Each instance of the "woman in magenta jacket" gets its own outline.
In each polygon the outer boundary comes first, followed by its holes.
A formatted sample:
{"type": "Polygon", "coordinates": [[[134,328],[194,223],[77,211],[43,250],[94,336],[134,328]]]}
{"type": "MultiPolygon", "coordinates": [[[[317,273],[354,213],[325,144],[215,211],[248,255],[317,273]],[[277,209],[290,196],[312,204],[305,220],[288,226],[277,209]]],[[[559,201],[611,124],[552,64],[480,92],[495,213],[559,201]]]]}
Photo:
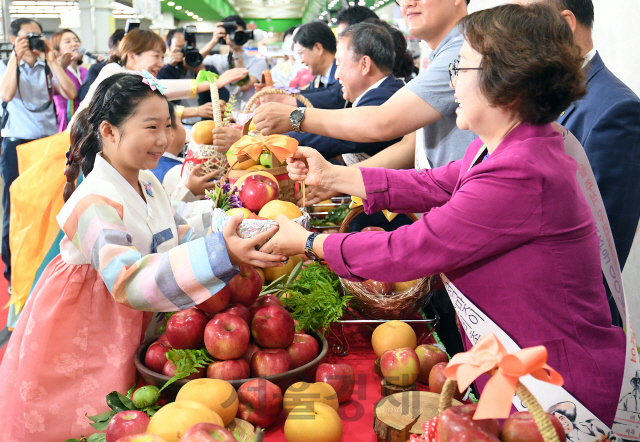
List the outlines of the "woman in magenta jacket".
{"type": "MultiPolygon", "coordinates": [[[[550,124],[574,101],[585,94],[580,50],[572,44],[572,32],[558,13],[544,5],[507,5],[474,13],[461,21],[460,27],[466,39],[458,59],[450,67],[455,96],[460,105],[457,111],[457,125],[478,135],[463,159],[429,171],[344,168],[327,163],[315,150],[301,147],[289,165],[290,178],[361,197],[367,214],[386,209],[396,212],[425,212],[420,221],[392,232],[319,235],[313,243],[313,251],[341,276],[353,280],[405,281],[444,272],[451,282],[522,347],[545,345],[549,354],[548,364],[564,375],[564,387],[606,424],[612,425],[623,376],[625,337],[622,328],[612,326],[602,278],[598,241],[594,219],[576,180],[577,163],[564,152],[563,138],[550,124]]],[[[309,233],[285,218],[279,216],[280,231],[262,250],[290,255],[303,252],[309,233]]],[[[466,349],[472,345],[463,332],[466,349]]],[[[486,379],[477,382],[481,389],[486,379]]]]}

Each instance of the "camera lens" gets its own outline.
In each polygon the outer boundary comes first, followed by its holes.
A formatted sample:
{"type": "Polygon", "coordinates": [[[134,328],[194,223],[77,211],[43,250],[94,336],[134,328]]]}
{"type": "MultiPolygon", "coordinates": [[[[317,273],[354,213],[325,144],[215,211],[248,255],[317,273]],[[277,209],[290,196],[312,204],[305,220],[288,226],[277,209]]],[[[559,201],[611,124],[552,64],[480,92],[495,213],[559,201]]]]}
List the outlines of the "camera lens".
{"type": "Polygon", "coordinates": [[[235,44],[235,45],[240,46],[244,45],[249,39],[246,33],[242,31],[236,31],[230,34],[230,36],[231,41],[235,44]]]}
{"type": "Polygon", "coordinates": [[[185,64],[192,68],[196,68],[201,65],[203,61],[203,57],[196,48],[189,46],[183,47],[182,51],[184,55],[185,64]]]}
{"type": "Polygon", "coordinates": [[[34,50],[40,51],[43,52],[45,51],[45,44],[43,40],[41,40],[40,35],[29,35],[28,37],[29,49],[33,51],[34,50]]]}

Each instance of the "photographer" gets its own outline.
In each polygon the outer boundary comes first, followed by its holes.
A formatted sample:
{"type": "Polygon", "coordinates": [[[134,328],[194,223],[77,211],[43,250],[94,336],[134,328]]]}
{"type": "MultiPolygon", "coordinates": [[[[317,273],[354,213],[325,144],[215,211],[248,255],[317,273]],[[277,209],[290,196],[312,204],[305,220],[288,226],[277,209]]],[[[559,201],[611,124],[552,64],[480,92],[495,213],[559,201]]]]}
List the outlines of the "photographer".
{"type": "MultiPolygon", "coordinates": [[[[215,68],[209,65],[203,65],[202,61],[203,57],[195,47],[195,35],[191,33],[187,40],[188,32],[183,27],[169,31],[165,40],[169,51],[168,63],[158,72],[158,79],[195,79],[199,71],[203,69],[219,74],[215,68]]],[[[212,109],[210,91],[200,92],[197,97],[180,100],[178,104],[185,107],[181,117],[184,124],[191,125],[203,119],[212,119],[212,109]]],[[[220,100],[226,102],[229,98],[229,92],[223,88],[219,92],[220,100]]],[[[224,34],[224,30],[220,32],[216,30],[213,38],[221,38],[224,34]]]]}
{"type": "Polygon", "coordinates": [[[56,92],[69,100],[74,100],[78,93],[73,83],[59,63],[50,44],[42,35],[42,28],[35,20],[21,18],[10,22],[10,41],[15,47],[7,63],[0,61],[0,98],[3,102],[2,133],[2,150],[0,158],[0,171],[3,181],[2,203],[3,207],[2,258],[5,265],[5,278],[11,282],[11,265],[9,244],[10,196],[9,187],[19,174],[16,147],[21,144],[55,134],[58,130],[56,113],[53,98],[56,92]]]}
{"type": "Polygon", "coordinates": [[[213,65],[218,72],[222,73],[233,68],[245,68],[249,71],[249,75],[235,84],[231,84],[226,87],[228,91],[232,93],[236,86],[239,86],[239,91],[236,96],[236,109],[241,110],[243,105],[253,96],[255,89],[254,85],[260,81],[263,72],[268,68],[265,60],[250,55],[244,51],[243,46],[248,41],[247,36],[244,31],[246,30],[246,22],[236,14],[225,18],[218,25],[217,29],[212,39],[201,51],[201,53],[207,53],[221,39],[217,36],[217,32],[223,31],[224,39],[225,43],[230,46],[228,54],[216,54],[206,57],[204,61],[205,65],[213,65]],[[234,31],[233,27],[234,23],[236,27],[234,31]],[[235,44],[238,42],[242,42],[242,44],[235,44]]]}

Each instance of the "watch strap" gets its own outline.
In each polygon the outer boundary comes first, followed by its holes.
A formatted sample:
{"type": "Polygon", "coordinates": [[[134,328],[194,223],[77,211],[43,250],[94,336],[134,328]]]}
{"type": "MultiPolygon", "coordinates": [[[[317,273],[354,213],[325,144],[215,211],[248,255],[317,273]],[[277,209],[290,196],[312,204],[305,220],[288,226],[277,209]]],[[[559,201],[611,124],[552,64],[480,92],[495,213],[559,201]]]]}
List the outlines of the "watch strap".
{"type": "Polygon", "coordinates": [[[308,236],[305,246],[305,254],[309,259],[313,259],[314,261],[318,261],[319,259],[317,255],[313,252],[313,243],[315,239],[320,233],[319,232],[315,232],[311,234],[308,236]]]}

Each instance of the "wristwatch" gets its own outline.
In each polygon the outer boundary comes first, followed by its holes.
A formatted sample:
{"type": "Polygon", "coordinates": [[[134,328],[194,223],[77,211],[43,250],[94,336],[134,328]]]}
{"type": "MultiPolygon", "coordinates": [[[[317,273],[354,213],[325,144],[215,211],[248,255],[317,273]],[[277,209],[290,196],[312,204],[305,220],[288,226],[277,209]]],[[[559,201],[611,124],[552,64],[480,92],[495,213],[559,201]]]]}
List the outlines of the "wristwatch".
{"type": "Polygon", "coordinates": [[[313,251],[313,243],[315,239],[320,233],[319,232],[315,232],[308,236],[306,243],[304,252],[306,257],[314,261],[319,261],[320,259],[313,251]]]}
{"type": "Polygon", "coordinates": [[[301,123],[303,122],[305,115],[306,108],[304,107],[300,107],[292,111],[289,117],[291,124],[293,128],[296,132],[303,132],[300,128],[301,123]]]}

